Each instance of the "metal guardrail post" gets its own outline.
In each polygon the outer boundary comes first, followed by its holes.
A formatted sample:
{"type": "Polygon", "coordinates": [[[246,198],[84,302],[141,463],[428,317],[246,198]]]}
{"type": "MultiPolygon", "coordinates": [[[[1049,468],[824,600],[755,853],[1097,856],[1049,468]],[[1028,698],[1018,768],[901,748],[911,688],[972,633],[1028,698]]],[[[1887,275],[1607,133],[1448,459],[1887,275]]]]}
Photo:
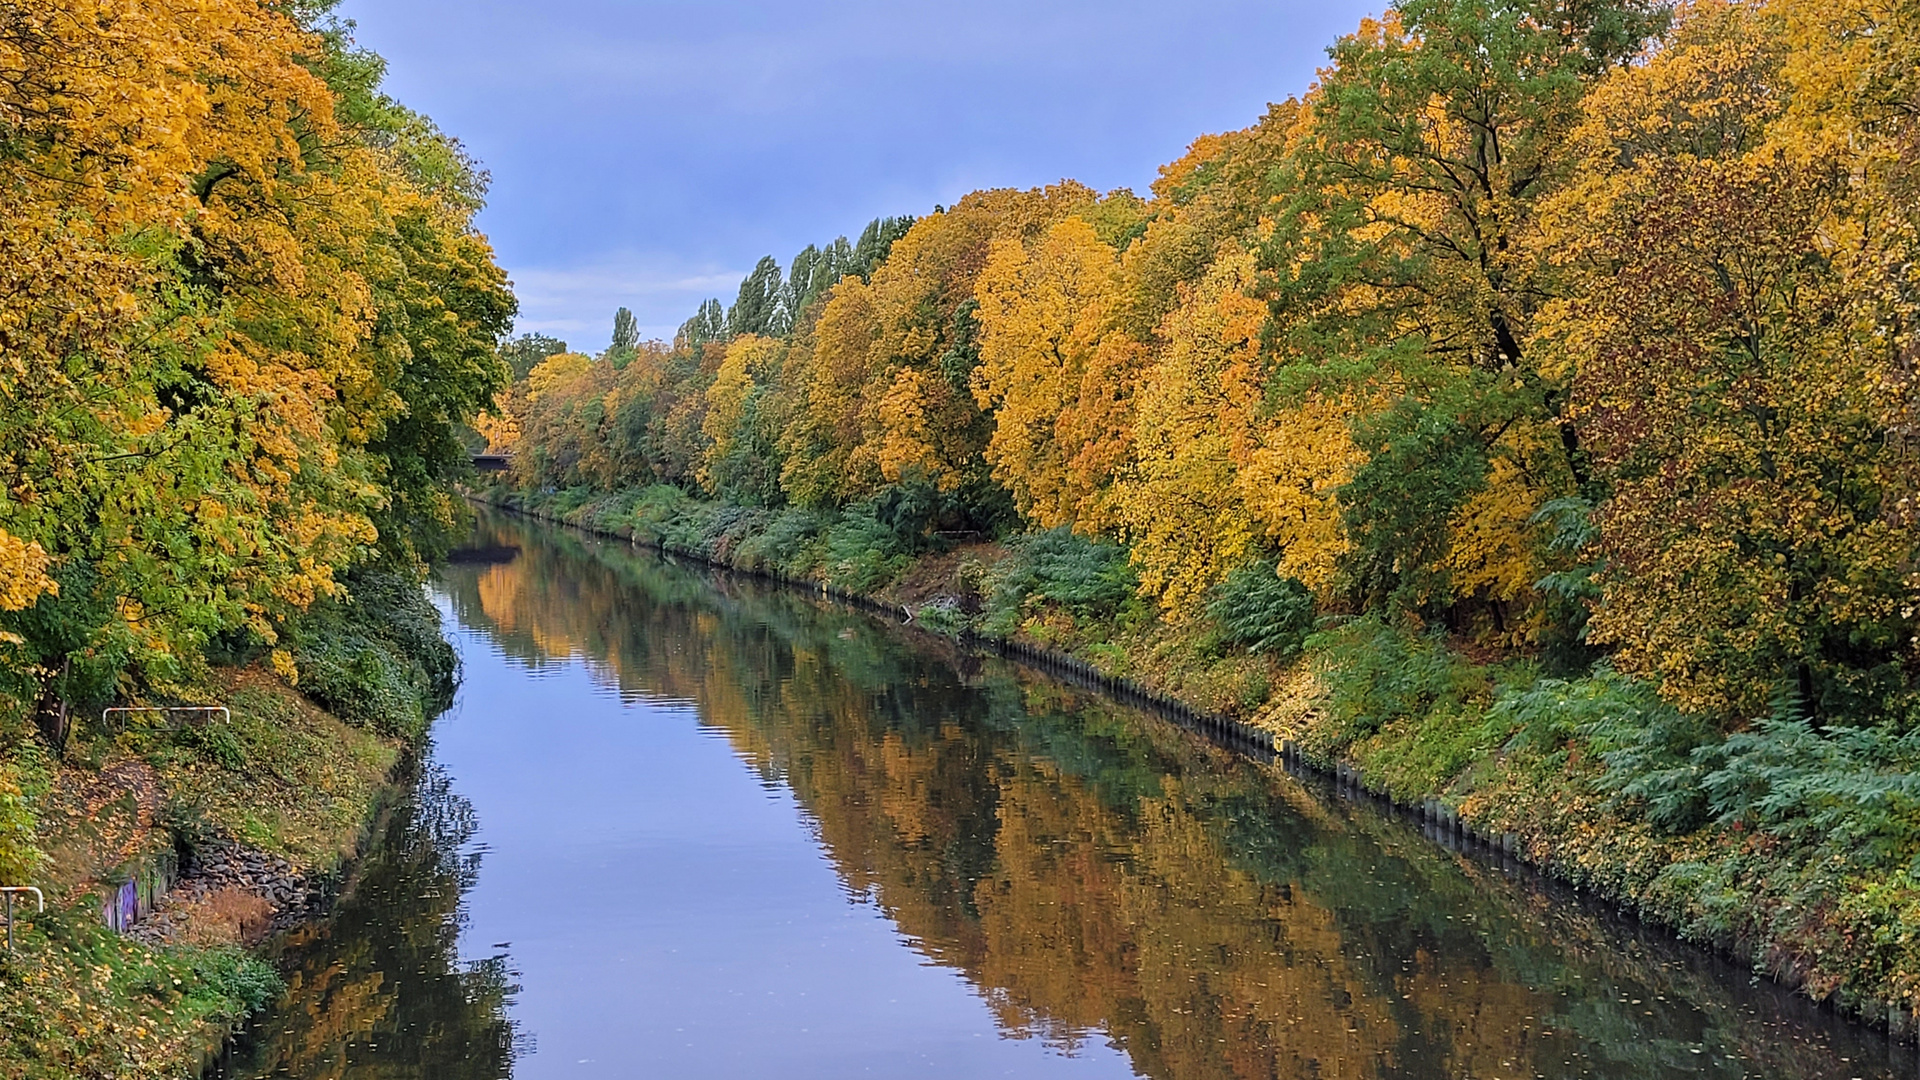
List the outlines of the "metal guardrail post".
{"type": "Polygon", "coordinates": [[[6,942],[9,953],[14,952],[14,910],[15,894],[31,892],[36,898],[38,912],[44,913],[44,896],[39,888],[28,886],[0,886],[0,895],[4,895],[6,926],[6,942]]]}

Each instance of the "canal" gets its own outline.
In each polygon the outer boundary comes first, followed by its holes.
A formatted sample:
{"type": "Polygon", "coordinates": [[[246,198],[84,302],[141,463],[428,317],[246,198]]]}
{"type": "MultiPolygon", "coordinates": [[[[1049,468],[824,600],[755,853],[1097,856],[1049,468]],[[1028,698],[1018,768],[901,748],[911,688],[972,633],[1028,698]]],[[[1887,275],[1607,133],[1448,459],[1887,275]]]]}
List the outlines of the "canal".
{"type": "Polygon", "coordinates": [[[1251,761],[1155,715],[798,592],[691,567],[615,542],[487,514],[472,547],[435,585],[465,676],[410,793],[391,807],[331,918],[285,942],[286,993],[214,1075],[346,1079],[913,1077],[1156,1078],[1880,1077],[1913,1072],[1913,1053],[1571,893],[1425,840],[1415,826],[1270,763],[1251,761]]]}

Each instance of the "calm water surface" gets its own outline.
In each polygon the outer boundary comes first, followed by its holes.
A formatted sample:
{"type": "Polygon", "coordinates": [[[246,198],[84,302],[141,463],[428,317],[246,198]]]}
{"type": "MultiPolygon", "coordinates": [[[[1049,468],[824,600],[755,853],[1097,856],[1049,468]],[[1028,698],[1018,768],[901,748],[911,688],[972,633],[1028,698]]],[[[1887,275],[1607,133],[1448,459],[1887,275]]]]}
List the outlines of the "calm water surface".
{"type": "Polygon", "coordinates": [[[809,598],[687,568],[618,544],[490,516],[467,560],[444,572],[438,590],[466,668],[459,704],[440,722],[417,789],[389,814],[332,920],[287,944],[289,991],[218,1076],[399,1080],[480,1078],[1147,1077],[1163,1079],[1376,1077],[1877,1077],[1914,1072],[1913,1055],[1578,899],[1425,841],[1411,825],[1219,748],[1164,720],[809,598]]]}

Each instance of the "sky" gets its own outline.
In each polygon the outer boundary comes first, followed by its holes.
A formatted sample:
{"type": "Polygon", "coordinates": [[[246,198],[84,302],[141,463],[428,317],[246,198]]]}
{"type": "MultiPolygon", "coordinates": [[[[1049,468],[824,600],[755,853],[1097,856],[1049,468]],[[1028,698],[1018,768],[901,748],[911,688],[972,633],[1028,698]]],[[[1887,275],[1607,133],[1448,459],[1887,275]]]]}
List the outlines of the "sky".
{"type": "Polygon", "coordinates": [[[1198,135],[1246,127],[1272,102],[1302,93],[1334,39],[1383,6],[1380,0],[980,0],[946,4],[917,0],[677,0],[345,0],[338,11],[357,24],[356,39],[388,59],[387,91],[461,140],[492,174],[489,204],[479,218],[520,298],[516,333],[543,332],[590,353],[606,347],[615,308],[629,306],[647,337],[667,337],[709,295],[730,303],[741,279],[764,254],[785,265],[805,245],[855,235],[874,216],[925,214],[981,187],[1035,187],[1071,177],[1103,191],[1124,186],[1139,192],[1198,135]]]}

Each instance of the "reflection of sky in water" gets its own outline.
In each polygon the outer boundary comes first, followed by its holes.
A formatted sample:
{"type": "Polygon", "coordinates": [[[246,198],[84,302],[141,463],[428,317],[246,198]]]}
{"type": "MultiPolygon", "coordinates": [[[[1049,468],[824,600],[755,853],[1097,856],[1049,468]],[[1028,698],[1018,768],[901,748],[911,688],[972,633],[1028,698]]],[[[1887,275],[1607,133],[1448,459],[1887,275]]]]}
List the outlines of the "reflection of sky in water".
{"type": "Polygon", "coordinates": [[[522,989],[511,1014],[537,1047],[516,1066],[517,1077],[782,1077],[907,1076],[974,1077],[1119,1077],[1135,1075],[1126,1058],[1097,1037],[1080,1042],[1069,1061],[1039,1039],[1006,1040],[986,1006],[956,972],[929,964],[873,905],[850,897],[787,789],[766,787],[721,738],[701,729],[691,709],[650,702],[627,703],[579,662],[548,664],[535,679],[471,630],[454,634],[466,665],[459,704],[435,728],[435,756],[475,808],[487,854],[479,884],[466,897],[471,919],[462,939],[462,954],[481,957],[505,940],[522,989]]]}

